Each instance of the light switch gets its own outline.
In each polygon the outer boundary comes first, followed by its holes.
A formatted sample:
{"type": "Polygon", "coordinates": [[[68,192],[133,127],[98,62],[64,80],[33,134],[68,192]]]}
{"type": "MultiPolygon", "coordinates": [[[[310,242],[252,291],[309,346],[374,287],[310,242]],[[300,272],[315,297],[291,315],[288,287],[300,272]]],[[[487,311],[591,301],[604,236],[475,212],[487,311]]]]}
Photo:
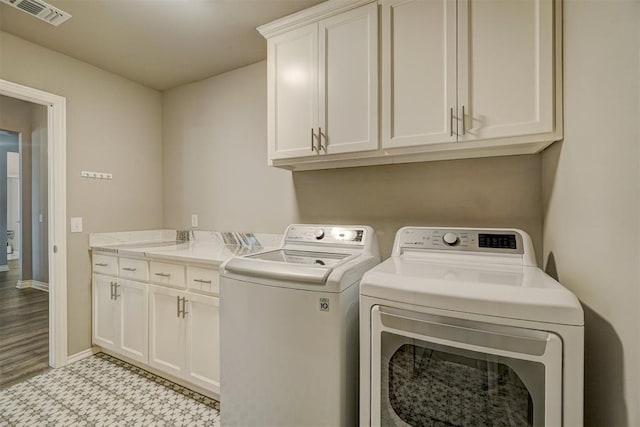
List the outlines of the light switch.
{"type": "Polygon", "coordinates": [[[39,214],[39,222],[42,223],[43,221],[43,214],[39,214]]]}
{"type": "Polygon", "coordinates": [[[198,227],[198,215],[196,214],[192,214],[191,219],[191,226],[194,227],[198,227]]]}
{"type": "Polygon", "coordinates": [[[83,218],[81,217],[72,217],[71,220],[71,232],[74,233],[79,233],[83,231],[83,218]]]}

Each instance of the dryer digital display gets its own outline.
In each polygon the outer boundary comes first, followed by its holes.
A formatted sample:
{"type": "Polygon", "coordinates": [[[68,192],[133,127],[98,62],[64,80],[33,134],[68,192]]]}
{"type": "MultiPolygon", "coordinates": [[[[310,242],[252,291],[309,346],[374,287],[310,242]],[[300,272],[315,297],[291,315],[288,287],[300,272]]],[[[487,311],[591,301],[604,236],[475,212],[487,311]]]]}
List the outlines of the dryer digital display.
{"type": "Polygon", "coordinates": [[[506,249],[517,249],[516,238],[515,234],[490,234],[480,233],[478,236],[478,246],[481,248],[506,249]]]}

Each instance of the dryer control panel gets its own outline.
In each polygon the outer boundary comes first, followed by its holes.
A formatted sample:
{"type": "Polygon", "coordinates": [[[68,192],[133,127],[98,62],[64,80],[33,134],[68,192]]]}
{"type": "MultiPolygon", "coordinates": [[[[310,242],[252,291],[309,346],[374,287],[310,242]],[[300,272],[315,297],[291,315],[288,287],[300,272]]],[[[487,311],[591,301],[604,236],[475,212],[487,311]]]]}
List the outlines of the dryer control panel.
{"type": "Polygon", "coordinates": [[[493,229],[472,229],[460,228],[456,229],[419,227],[406,227],[397,234],[394,248],[404,248],[434,250],[464,251],[520,254],[524,253],[523,237],[519,230],[493,229]]]}

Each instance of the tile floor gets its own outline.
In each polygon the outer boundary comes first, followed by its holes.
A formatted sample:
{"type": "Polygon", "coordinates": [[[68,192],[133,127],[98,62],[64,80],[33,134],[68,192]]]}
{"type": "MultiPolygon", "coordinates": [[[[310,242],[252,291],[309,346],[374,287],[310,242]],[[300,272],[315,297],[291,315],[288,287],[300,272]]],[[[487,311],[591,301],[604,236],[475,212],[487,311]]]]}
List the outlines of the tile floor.
{"type": "Polygon", "coordinates": [[[64,367],[50,371],[0,391],[0,426],[214,426],[219,427],[219,406],[218,402],[154,375],[146,371],[102,353],[64,367]]]}

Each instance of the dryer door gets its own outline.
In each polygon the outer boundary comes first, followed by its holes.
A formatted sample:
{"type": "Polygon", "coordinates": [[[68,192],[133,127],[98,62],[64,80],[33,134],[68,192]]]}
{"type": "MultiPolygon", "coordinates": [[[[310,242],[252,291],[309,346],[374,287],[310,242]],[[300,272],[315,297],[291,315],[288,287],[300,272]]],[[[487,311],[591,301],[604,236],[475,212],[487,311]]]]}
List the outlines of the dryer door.
{"type": "Polygon", "coordinates": [[[412,312],[374,305],[371,314],[372,327],[371,358],[371,424],[390,426],[448,425],[463,426],[495,425],[506,426],[532,426],[561,425],[562,403],[562,341],[557,335],[544,331],[531,330],[412,312]]]}

